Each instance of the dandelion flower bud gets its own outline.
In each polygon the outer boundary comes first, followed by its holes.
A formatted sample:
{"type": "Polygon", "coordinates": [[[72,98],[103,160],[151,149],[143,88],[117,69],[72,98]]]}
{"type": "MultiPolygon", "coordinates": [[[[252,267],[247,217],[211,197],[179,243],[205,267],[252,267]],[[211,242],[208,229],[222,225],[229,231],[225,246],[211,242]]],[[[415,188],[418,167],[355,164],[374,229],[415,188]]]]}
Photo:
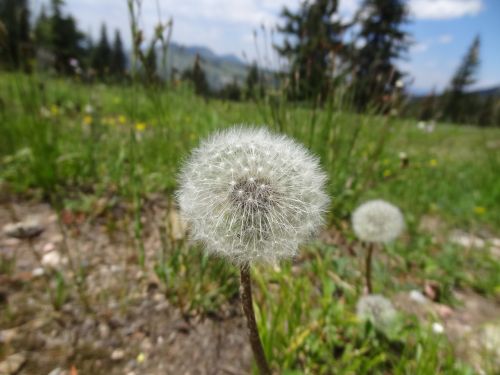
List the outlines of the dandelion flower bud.
{"type": "Polygon", "coordinates": [[[390,242],[399,236],[404,228],[404,218],[399,208],[383,200],[373,200],[365,203],[358,207],[354,212],[352,216],[352,222],[354,231],[359,239],[363,241],[381,243],[390,242]]]}
{"type": "Polygon", "coordinates": [[[254,262],[273,263],[280,259],[293,257],[297,253],[298,245],[314,233],[323,222],[323,216],[329,200],[324,191],[326,176],[321,169],[317,158],[313,156],[302,146],[287,137],[273,134],[262,128],[236,127],[222,131],[203,141],[183,166],[180,177],[180,188],[177,194],[183,218],[189,223],[193,239],[203,242],[209,253],[227,258],[234,263],[241,265],[254,262]]]}
{"type": "Polygon", "coordinates": [[[383,330],[391,327],[397,319],[397,313],[391,301],[380,295],[367,295],[360,298],[356,306],[356,316],[362,321],[369,321],[376,327],[383,330]]]}

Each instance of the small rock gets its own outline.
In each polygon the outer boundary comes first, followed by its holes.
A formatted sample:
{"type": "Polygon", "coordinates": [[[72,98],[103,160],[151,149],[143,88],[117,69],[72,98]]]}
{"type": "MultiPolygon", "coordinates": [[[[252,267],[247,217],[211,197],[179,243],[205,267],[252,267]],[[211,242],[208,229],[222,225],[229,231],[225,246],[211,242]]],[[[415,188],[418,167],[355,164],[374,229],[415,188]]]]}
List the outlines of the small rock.
{"type": "Polygon", "coordinates": [[[114,361],[118,361],[122,360],[125,356],[125,352],[121,349],[116,349],[112,352],[111,357],[111,359],[114,361]]]}
{"type": "Polygon", "coordinates": [[[42,267],[39,267],[35,268],[32,272],[32,276],[35,277],[39,277],[43,275],[44,273],[44,269],[42,267]]]}
{"type": "Polygon", "coordinates": [[[12,375],[18,372],[23,365],[26,361],[27,359],[25,354],[21,353],[17,353],[7,357],[3,362],[0,362],[0,374],[4,375],[12,375]]]}
{"type": "Polygon", "coordinates": [[[51,267],[56,267],[61,264],[61,257],[58,252],[54,251],[44,254],[41,261],[44,266],[51,267]]]}
{"type": "Polygon", "coordinates": [[[482,248],[485,246],[485,242],[483,239],[476,236],[459,230],[456,230],[451,233],[450,238],[450,242],[457,244],[466,248],[482,248]]]}
{"type": "Polygon", "coordinates": [[[6,236],[21,239],[30,239],[36,237],[42,233],[44,229],[40,222],[34,218],[30,218],[24,221],[16,223],[11,223],[4,226],[3,231],[6,236]]]}
{"type": "Polygon", "coordinates": [[[412,301],[423,304],[430,302],[428,300],[420,291],[416,290],[412,290],[409,294],[409,297],[412,301]]]}
{"type": "Polygon", "coordinates": [[[104,339],[108,338],[110,333],[110,329],[108,325],[104,323],[100,323],[98,327],[99,333],[101,338],[104,339]]]}
{"type": "Polygon", "coordinates": [[[11,342],[17,335],[17,330],[13,328],[12,329],[8,329],[0,331],[0,343],[6,343],[4,344],[11,342]]]}
{"type": "Polygon", "coordinates": [[[51,251],[55,250],[55,246],[54,243],[50,242],[47,243],[43,246],[42,251],[45,253],[51,252],[51,251]]]}
{"type": "Polygon", "coordinates": [[[66,372],[60,368],[56,368],[52,370],[48,375],[62,375],[66,372]]]}

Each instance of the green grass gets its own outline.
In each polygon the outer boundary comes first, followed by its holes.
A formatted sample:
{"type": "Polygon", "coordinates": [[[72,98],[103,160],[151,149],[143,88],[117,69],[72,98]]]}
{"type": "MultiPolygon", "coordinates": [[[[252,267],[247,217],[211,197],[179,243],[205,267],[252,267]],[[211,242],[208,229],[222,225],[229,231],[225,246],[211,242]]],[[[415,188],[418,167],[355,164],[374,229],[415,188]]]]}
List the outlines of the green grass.
{"type": "MultiPolygon", "coordinates": [[[[343,103],[335,102],[316,110],[286,102],[279,96],[270,96],[255,103],[208,102],[194,96],[187,86],[159,90],[140,86],[110,86],[44,77],[1,74],[0,85],[0,186],[7,193],[46,199],[59,209],[90,210],[97,198],[111,193],[133,204],[134,239],[138,247],[137,261],[162,282],[167,297],[186,314],[212,313],[237,295],[237,276],[235,270],[220,260],[209,259],[185,243],[170,242],[165,236],[155,265],[144,264],[143,232],[140,216],[147,194],[160,192],[169,200],[176,187],[176,177],[182,161],[201,138],[216,130],[236,124],[263,124],[297,138],[317,154],[329,176],[328,190],[333,198],[329,222],[341,231],[348,244],[356,244],[348,224],[349,214],[361,201],[372,198],[384,198],[400,206],[409,226],[405,238],[387,248],[384,257],[375,256],[374,279],[375,289],[389,296],[421,286],[427,279],[438,282],[442,291],[442,302],[453,304],[451,290],[459,288],[472,289],[491,298],[498,298],[500,265],[491,255],[445,243],[436,243],[418,229],[422,215],[437,217],[447,230],[453,228],[496,233],[500,225],[500,152],[489,145],[492,140],[500,141],[500,130],[440,124],[432,134],[417,129],[415,121],[386,116],[355,115],[343,103]],[[409,166],[401,167],[400,151],[409,156],[409,166]],[[94,111],[84,112],[89,104],[94,111]]],[[[305,247],[295,264],[284,263],[280,269],[258,268],[254,270],[258,320],[264,345],[273,367],[285,374],[471,374],[471,370],[455,358],[449,343],[410,317],[404,315],[397,335],[388,335],[358,321],[355,316],[355,304],[362,291],[363,281],[359,257],[348,254],[345,248],[316,243],[305,247]]],[[[65,300],[68,280],[57,280],[58,304],[65,300]]],[[[13,268],[2,261],[0,269],[13,268]]]]}

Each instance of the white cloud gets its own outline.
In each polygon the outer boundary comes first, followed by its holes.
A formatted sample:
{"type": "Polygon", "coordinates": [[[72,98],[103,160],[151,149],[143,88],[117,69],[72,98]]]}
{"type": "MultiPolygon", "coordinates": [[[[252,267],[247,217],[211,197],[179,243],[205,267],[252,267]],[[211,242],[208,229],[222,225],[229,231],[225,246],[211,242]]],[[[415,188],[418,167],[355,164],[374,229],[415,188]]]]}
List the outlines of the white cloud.
{"type": "Polygon", "coordinates": [[[466,16],[473,16],[478,14],[483,8],[483,4],[482,0],[410,0],[409,5],[411,14],[415,16],[418,19],[445,19],[458,18],[466,16]]]}
{"type": "Polygon", "coordinates": [[[453,35],[449,34],[442,34],[444,35],[440,35],[437,40],[439,44],[448,44],[452,42],[453,40],[453,35]]]}
{"type": "Polygon", "coordinates": [[[422,43],[417,43],[412,46],[411,48],[411,52],[414,53],[420,53],[424,52],[428,50],[430,45],[428,43],[420,42],[422,43]]]}

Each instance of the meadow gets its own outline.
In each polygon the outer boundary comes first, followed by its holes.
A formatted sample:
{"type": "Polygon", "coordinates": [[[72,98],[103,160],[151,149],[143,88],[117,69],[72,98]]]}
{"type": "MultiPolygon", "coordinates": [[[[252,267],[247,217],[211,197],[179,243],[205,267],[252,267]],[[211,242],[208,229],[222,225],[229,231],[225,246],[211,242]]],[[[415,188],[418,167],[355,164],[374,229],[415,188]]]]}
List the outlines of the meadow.
{"type": "Polygon", "coordinates": [[[269,363],[277,374],[497,374],[500,369],[500,321],[500,129],[439,123],[433,128],[417,126],[417,120],[400,118],[395,110],[386,115],[357,114],[350,110],[348,97],[340,94],[319,109],[287,101],[278,89],[253,102],[232,102],[196,97],[189,86],[110,85],[44,76],[1,73],[0,80],[0,222],[1,226],[37,215],[45,231],[31,240],[0,237],[0,364],[18,353],[18,374],[118,374],[247,373],[253,368],[238,303],[238,270],[221,260],[207,257],[198,244],[190,243],[178,215],[174,195],[180,165],[199,140],[216,130],[239,124],[266,126],[297,139],[318,156],[329,177],[328,191],[332,199],[326,226],[314,241],[303,246],[297,259],[272,267],[257,267],[252,270],[258,324],[269,363]],[[398,311],[398,322],[385,330],[356,317],[356,303],[363,294],[363,249],[351,230],[350,214],[361,202],[379,197],[400,206],[406,221],[406,232],[398,241],[375,251],[374,290],[392,300],[398,311]]]}

